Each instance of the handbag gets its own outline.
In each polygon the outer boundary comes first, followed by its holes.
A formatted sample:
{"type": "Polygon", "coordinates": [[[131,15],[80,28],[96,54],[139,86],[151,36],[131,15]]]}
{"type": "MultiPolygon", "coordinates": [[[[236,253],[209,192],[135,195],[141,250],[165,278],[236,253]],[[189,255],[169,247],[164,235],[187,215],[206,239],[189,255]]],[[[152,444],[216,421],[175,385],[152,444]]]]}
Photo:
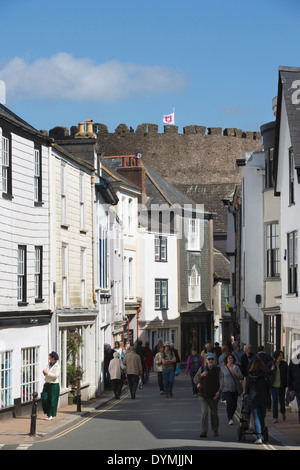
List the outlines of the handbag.
{"type": "MultiPolygon", "coordinates": [[[[201,377],[200,375],[200,380],[197,384],[194,379],[194,383],[196,383],[198,390],[199,392],[201,389],[204,381],[204,377],[201,377]]],[[[208,366],[201,366],[199,370],[201,371],[201,373],[208,370],[207,367],[208,366]]]]}
{"type": "Polygon", "coordinates": [[[180,364],[178,363],[176,367],[175,374],[177,377],[179,375],[180,371],[180,364]]]}
{"type": "Polygon", "coordinates": [[[236,385],[237,391],[237,392],[239,396],[242,395],[243,391],[243,387],[241,381],[233,376],[231,372],[227,366],[226,366],[234,381],[236,385]]]}

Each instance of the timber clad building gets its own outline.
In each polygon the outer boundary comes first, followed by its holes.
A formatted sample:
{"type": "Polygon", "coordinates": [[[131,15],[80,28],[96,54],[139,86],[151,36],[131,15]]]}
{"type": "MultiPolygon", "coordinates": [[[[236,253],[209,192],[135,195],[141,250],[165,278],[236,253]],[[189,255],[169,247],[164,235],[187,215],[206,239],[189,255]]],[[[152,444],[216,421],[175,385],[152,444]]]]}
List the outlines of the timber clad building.
{"type": "Polygon", "coordinates": [[[156,125],[144,124],[132,133],[122,124],[111,135],[104,126],[90,120],[68,129],[59,127],[48,131],[38,131],[0,104],[0,154],[1,158],[0,203],[0,367],[2,380],[0,386],[0,414],[29,412],[33,391],[41,393],[44,379],[42,372],[47,363],[49,351],[58,351],[62,370],[60,404],[66,403],[73,385],[69,371],[74,367],[83,369],[81,383],[83,399],[102,394],[104,386],[104,343],[113,344],[117,340],[134,344],[139,338],[154,348],[159,338],[173,342],[185,364],[193,346],[201,351],[206,341],[226,341],[236,328],[233,308],[229,313],[224,306],[229,304],[229,265],[226,252],[227,235],[226,212],[222,202],[241,180],[234,162],[247,151],[261,150],[260,133],[229,129],[209,128],[188,125],[181,136],[175,126],[165,126],[165,134],[158,134],[156,125]],[[82,341],[75,355],[70,345],[77,334],[82,341]]]}

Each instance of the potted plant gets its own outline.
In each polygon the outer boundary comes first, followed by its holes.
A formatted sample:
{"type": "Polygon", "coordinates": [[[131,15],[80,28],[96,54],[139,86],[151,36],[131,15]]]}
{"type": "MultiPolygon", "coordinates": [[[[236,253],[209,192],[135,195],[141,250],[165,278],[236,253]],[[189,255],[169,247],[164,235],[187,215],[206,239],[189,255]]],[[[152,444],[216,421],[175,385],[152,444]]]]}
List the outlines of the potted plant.
{"type": "Polygon", "coordinates": [[[78,331],[69,331],[67,334],[67,383],[69,388],[68,403],[73,404],[74,403],[75,391],[77,386],[78,378],[82,380],[84,373],[83,368],[78,364],[79,356],[80,349],[84,344],[81,336],[78,331]]]}

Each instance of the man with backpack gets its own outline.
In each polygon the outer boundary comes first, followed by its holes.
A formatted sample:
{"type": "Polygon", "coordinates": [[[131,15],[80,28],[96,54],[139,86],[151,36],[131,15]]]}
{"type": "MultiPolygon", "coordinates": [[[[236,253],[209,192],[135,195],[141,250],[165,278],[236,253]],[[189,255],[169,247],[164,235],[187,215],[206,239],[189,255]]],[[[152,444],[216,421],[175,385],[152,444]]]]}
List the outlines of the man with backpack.
{"type": "Polygon", "coordinates": [[[219,436],[218,429],[219,425],[218,408],[218,403],[220,396],[220,382],[219,378],[220,374],[220,370],[219,366],[215,366],[214,363],[215,357],[213,353],[207,353],[205,357],[206,361],[206,366],[201,366],[196,374],[194,380],[196,384],[200,384],[199,391],[199,399],[201,410],[201,421],[202,431],[200,435],[201,438],[206,438],[208,430],[208,412],[210,409],[211,421],[211,426],[215,437],[219,436]]]}

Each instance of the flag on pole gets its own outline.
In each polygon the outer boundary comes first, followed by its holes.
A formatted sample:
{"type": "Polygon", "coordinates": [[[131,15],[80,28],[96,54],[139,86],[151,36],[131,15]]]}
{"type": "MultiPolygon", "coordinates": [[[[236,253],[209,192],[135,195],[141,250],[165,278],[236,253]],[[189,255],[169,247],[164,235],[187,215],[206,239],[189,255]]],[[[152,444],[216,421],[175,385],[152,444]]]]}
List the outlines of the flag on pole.
{"type": "Polygon", "coordinates": [[[173,113],[171,113],[167,115],[163,115],[163,122],[164,124],[168,124],[175,125],[175,119],[174,106],[173,109],[173,113]]]}

